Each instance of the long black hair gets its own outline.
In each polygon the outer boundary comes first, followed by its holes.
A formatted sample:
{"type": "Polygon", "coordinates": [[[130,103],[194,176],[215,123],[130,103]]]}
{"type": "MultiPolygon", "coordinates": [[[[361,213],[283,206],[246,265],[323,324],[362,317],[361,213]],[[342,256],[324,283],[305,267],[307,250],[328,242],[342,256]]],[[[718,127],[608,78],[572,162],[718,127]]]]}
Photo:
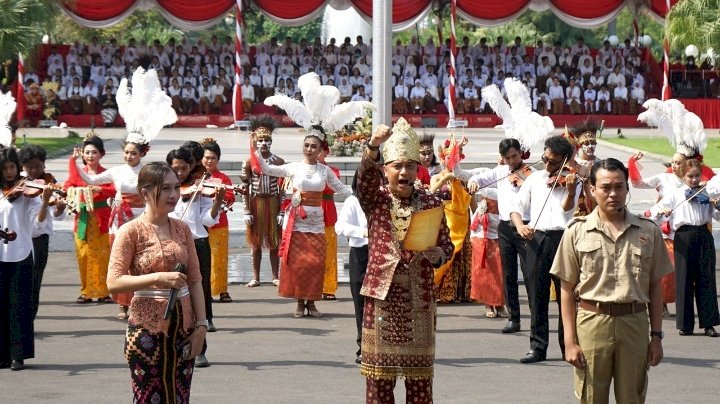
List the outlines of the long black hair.
{"type": "Polygon", "coordinates": [[[11,181],[7,181],[3,175],[0,175],[0,185],[4,188],[8,187],[13,182],[20,178],[21,165],[19,159],[16,149],[13,147],[4,147],[0,149],[0,170],[4,170],[5,167],[8,162],[14,164],[16,168],[16,174],[15,178],[11,181]]]}

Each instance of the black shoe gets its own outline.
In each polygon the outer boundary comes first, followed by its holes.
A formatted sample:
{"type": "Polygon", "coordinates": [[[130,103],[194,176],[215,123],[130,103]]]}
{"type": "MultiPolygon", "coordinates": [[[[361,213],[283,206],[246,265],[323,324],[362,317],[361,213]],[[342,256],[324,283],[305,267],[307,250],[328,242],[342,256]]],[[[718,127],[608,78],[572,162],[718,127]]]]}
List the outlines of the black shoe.
{"type": "Polygon", "coordinates": [[[547,360],[546,359],[546,352],[541,351],[536,349],[534,349],[530,351],[523,357],[520,360],[521,363],[534,363],[547,360]]]}
{"type": "Polygon", "coordinates": [[[362,360],[362,357],[361,356],[357,356],[355,360],[356,365],[357,364],[361,364],[362,360]]]}
{"type": "Polygon", "coordinates": [[[693,335],[693,330],[680,330],[679,333],[680,336],[689,336],[693,335]]]}
{"type": "Polygon", "coordinates": [[[24,368],[24,361],[22,360],[12,360],[10,367],[12,371],[16,371],[23,370],[24,368]]]}
{"type": "Polygon", "coordinates": [[[705,335],[711,337],[717,337],[719,336],[718,332],[713,328],[715,327],[706,327],[704,331],[705,335]]]}
{"type": "Polygon", "coordinates": [[[520,331],[520,322],[518,321],[508,321],[507,323],[501,331],[503,333],[515,333],[520,331]]]}
{"type": "Polygon", "coordinates": [[[196,357],[195,362],[195,367],[201,368],[205,368],[210,366],[210,364],[204,354],[201,353],[196,357]]]}
{"type": "Polygon", "coordinates": [[[217,329],[214,325],[212,321],[213,320],[209,320],[209,324],[208,327],[207,332],[216,332],[217,330],[217,329]]]}

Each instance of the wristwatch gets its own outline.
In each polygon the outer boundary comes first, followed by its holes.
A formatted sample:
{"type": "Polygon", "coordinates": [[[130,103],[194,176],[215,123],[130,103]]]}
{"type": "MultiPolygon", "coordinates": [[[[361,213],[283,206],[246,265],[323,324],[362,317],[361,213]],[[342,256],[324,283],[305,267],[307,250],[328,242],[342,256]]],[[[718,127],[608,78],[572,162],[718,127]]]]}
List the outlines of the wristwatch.
{"type": "Polygon", "coordinates": [[[201,327],[201,326],[206,328],[206,330],[209,326],[209,322],[206,318],[206,320],[200,320],[195,323],[195,327],[201,327]]]}
{"type": "Polygon", "coordinates": [[[650,337],[655,337],[655,336],[661,339],[661,341],[664,337],[664,332],[662,331],[651,331],[650,333],[650,337]]]}

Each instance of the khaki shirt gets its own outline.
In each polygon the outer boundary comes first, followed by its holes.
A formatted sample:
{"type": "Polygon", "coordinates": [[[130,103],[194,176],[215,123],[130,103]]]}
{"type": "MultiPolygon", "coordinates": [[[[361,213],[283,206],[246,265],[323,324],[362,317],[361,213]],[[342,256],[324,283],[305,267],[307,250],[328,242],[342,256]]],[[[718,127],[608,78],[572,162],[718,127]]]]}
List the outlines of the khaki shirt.
{"type": "Polygon", "coordinates": [[[626,213],[626,224],[615,241],[609,230],[599,217],[597,209],[587,216],[575,218],[569,225],[563,236],[551,269],[551,273],[563,280],[575,285],[574,294],[581,299],[610,303],[649,303],[651,284],[674,270],[672,265],[660,231],[656,224],[649,220],[626,213]]]}

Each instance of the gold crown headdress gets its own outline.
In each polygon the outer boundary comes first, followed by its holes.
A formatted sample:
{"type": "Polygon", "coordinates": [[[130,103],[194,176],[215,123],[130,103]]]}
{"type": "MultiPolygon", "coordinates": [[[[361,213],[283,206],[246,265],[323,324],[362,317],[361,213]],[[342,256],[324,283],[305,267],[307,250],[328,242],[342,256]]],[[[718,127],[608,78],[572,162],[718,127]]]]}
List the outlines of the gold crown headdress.
{"type": "Polygon", "coordinates": [[[410,160],[420,162],[419,147],[419,140],[417,135],[408,122],[402,116],[395,124],[392,129],[392,134],[383,146],[382,152],[384,163],[388,163],[397,160],[410,160]]]}
{"type": "Polygon", "coordinates": [[[264,115],[251,119],[249,128],[251,138],[255,139],[264,138],[272,138],[272,133],[276,127],[276,123],[272,117],[268,115],[264,115]]]}
{"type": "Polygon", "coordinates": [[[44,91],[47,92],[48,90],[52,90],[53,92],[57,93],[60,83],[56,82],[48,81],[44,81],[41,86],[44,91]]]}

